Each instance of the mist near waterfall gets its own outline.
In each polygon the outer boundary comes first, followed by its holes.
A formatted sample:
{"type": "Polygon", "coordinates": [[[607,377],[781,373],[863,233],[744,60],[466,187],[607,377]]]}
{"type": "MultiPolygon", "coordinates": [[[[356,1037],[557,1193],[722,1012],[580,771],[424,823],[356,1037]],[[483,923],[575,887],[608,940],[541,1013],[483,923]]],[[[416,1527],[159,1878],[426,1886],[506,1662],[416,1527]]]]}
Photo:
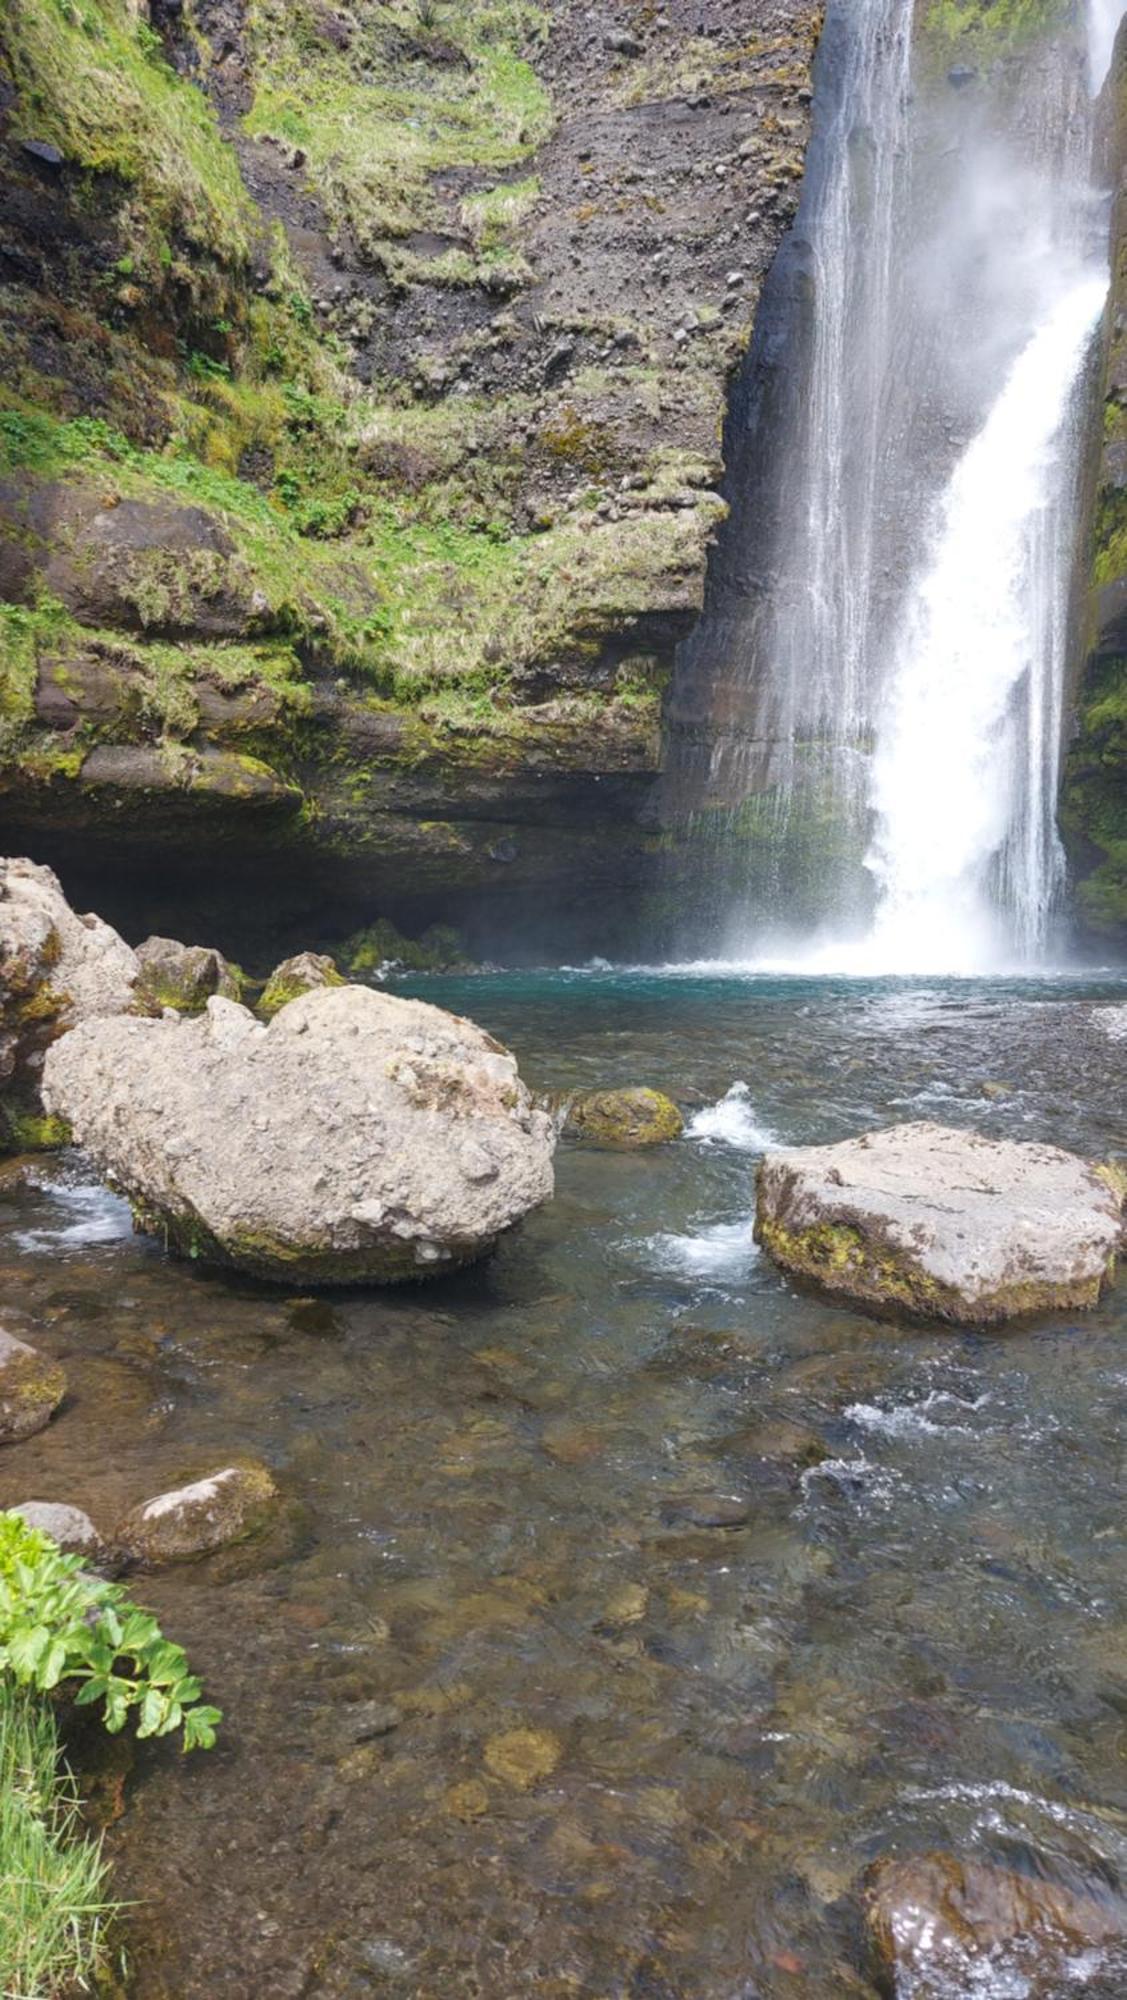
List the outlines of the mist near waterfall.
{"type": "Polygon", "coordinates": [[[1086,38],[1067,30],[1014,63],[967,60],[938,70],[915,46],[909,0],[843,0],[829,8],[809,190],[797,227],[789,345],[800,380],[786,403],[768,340],[747,408],[753,430],[768,405],[778,417],[769,473],[752,470],[745,513],[737,493],[697,651],[696,702],[721,689],[707,769],[678,740],[676,685],[671,761],[692,810],[727,831],[727,914],[709,941],[724,959],[862,971],[981,971],[1044,963],[1052,956],[1064,866],[1056,826],[1077,524],[1081,515],[1083,385],[1107,290],[1107,197],[1093,183],[1094,92],[1107,68],[1119,0],[1094,0],[1086,38]]]}

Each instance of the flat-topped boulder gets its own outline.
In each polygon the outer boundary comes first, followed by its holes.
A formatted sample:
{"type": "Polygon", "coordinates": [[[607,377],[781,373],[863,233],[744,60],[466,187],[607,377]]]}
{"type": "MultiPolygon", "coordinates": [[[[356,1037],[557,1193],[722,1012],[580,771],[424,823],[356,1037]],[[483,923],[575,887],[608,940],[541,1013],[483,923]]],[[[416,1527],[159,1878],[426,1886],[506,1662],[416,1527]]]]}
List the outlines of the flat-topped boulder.
{"type": "Polygon", "coordinates": [[[897,1312],[964,1325],[989,1326],[1029,1313],[1091,1307],[1112,1275],[1122,1231],[1122,1196],[1095,1166],[1053,1145],[995,1140],[926,1121],[875,1131],[835,1145],[771,1150],[759,1166],[755,1237],[782,1268],[834,1296],[881,1313],[897,1312]]]}
{"type": "Polygon", "coordinates": [[[475,1025],[431,1005],[343,983],[312,990],[288,1002],[267,1027],[239,1004],[214,996],[200,1017],[125,1018],[81,1024],[50,1050],[43,1083],[49,1107],[69,1121],[77,1141],[132,1203],[137,1224],[180,1252],[290,1283],[392,1282],[437,1274],[485,1254],[499,1236],[552,1193],[553,1121],[534,1106],[511,1054],[475,1025]]]}

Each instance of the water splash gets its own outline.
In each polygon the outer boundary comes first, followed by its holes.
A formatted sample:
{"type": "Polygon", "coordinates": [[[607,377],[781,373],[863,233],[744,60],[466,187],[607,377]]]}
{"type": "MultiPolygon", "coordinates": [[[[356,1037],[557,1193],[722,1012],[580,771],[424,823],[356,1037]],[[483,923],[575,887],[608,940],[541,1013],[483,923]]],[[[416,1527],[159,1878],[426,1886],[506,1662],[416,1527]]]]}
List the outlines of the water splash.
{"type": "Polygon", "coordinates": [[[687,1137],[705,1142],[718,1142],[742,1151],[761,1153],[776,1142],[774,1133],[757,1119],[748,1084],[737,1080],[715,1104],[706,1107],[694,1114],[687,1127],[687,1137]]]}

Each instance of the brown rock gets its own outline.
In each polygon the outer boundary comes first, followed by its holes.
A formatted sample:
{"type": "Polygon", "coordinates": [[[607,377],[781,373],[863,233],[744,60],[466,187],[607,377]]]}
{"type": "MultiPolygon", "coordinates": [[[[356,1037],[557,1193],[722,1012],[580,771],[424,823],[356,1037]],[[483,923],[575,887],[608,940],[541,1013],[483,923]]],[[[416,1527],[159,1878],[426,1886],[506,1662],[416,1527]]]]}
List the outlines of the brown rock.
{"type": "Polygon", "coordinates": [[[136,1562],[151,1566],[203,1555],[244,1540],[265,1526],[278,1500],[278,1490],[268,1469],[252,1460],[221,1468],[183,1487],[156,1496],[132,1510],[121,1523],[115,1538],[123,1553],[136,1562]]]}
{"type": "Polygon", "coordinates": [[[43,1356],[34,1348],[6,1332],[0,1332],[0,1443],[16,1442],[37,1432],[47,1424],[65,1394],[67,1381],[63,1368],[56,1362],[43,1356]]]}

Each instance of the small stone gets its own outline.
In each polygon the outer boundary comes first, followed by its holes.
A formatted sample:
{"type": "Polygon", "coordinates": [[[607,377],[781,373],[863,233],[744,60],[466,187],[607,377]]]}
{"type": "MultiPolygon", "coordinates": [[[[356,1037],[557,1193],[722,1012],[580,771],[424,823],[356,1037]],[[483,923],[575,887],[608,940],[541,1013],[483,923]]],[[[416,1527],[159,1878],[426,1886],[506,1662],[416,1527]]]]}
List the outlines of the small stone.
{"type": "Polygon", "coordinates": [[[222,1468],[186,1486],[159,1495],[135,1508],[122,1522],[115,1537],[124,1554],[137,1562],[151,1565],[201,1556],[243,1540],[263,1528],[277,1501],[279,1492],[268,1469],[252,1460],[222,1468]]]}
{"type": "Polygon", "coordinates": [[[393,1703],[374,1700],[349,1704],[343,1719],[348,1733],[354,1743],[363,1743],[389,1734],[399,1727],[403,1719],[401,1710],[393,1703]]]}
{"type": "Polygon", "coordinates": [[[64,154],[55,144],[46,141],[29,139],[21,142],[22,151],[37,162],[55,168],[61,167],[64,162],[64,154]]]}
{"type": "Polygon", "coordinates": [[[558,1765],[562,1747],[557,1737],[550,1732],[525,1728],[517,1728],[491,1737],[484,1747],[484,1762],[492,1774],[520,1790],[528,1789],[539,1780],[550,1775],[558,1765]]]}
{"type": "Polygon", "coordinates": [[[608,34],[605,39],[606,47],[612,52],[631,58],[640,57],[644,52],[644,45],[635,35],[622,31],[608,34]]]}
{"type": "Polygon", "coordinates": [[[66,1393],[67,1379],[64,1370],[57,1362],[42,1355],[34,1348],[6,1332],[0,1332],[0,1444],[17,1442],[44,1428],[66,1393]]]}
{"type": "Polygon", "coordinates": [[[472,1779],[451,1786],[444,1795],[444,1808],[452,1817],[464,1821],[471,1821],[481,1817],[489,1810],[489,1795],[486,1787],[480,1780],[472,1779]]]}
{"type": "Polygon", "coordinates": [[[87,1514],[76,1506],[59,1502],[25,1501],[17,1504],[7,1511],[18,1515],[28,1526],[46,1535],[65,1552],[96,1560],[105,1554],[106,1546],[101,1535],[87,1514]]]}
{"type": "Polygon", "coordinates": [[[608,1600],[604,1608],[603,1616],[606,1623],[613,1625],[627,1625],[635,1623],[644,1617],[649,1603],[649,1590],[638,1583],[629,1583],[619,1588],[608,1600]]]}

